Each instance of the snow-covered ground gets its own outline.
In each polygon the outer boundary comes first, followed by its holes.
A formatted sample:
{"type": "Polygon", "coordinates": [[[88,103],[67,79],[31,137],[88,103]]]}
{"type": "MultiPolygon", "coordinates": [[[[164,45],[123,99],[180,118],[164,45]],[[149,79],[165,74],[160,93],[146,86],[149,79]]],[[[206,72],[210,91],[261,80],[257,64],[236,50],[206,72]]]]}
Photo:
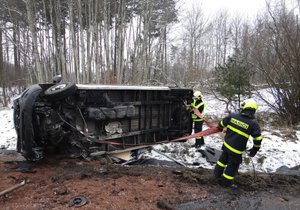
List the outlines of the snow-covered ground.
{"type": "MultiPolygon", "coordinates": [[[[240,171],[253,171],[252,160],[256,171],[265,172],[274,172],[279,167],[284,165],[288,167],[292,167],[300,165],[300,130],[294,130],[291,128],[279,128],[276,130],[266,123],[264,127],[262,127],[262,132],[263,140],[261,149],[255,157],[251,159],[245,155],[244,161],[240,168],[240,171]]],[[[154,146],[154,148],[179,161],[188,165],[192,165],[194,163],[198,163],[198,167],[208,168],[212,169],[214,165],[207,162],[205,157],[202,157],[201,153],[196,150],[193,146],[195,140],[191,139],[183,143],[171,143],[154,146]]],[[[16,149],[16,134],[13,123],[13,110],[9,108],[2,108],[0,111],[0,148],[5,149],[16,149]]],[[[206,108],[205,114],[208,119],[214,120],[225,116],[225,104],[217,100],[211,95],[205,96],[206,108]]],[[[205,137],[206,146],[217,149],[221,149],[224,133],[218,133],[205,137]]],[[[268,106],[263,101],[256,99],[258,101],[259,107],[257,114],[258,116],[262,112],[270,111],[268,106]]],[[[153,151],[148,156],[166,160],[167,158],[153,151]]],[[[248,148],[252,148],[251,139],[248,143],[248,148]]],[[[267,97],[271,97],[266,92],[262,92],[267,97]]]]}
{"type": "Polygon", "coordinates": [[[5,149],[12,149],[12,150],[16,149],[16,143],[17,139],[16,132],[14,128],[13,117],[13,110],[8,108],[0,109],[0,148],[5,149]]]}
{"type": "MultiPolygon", "coordinates": [[[[256,171],[269,173],[274,172],[280,167],[283,166],[292,167],[300,165],[300,130],[294,130],[291,128],[278,128],[281,130],[275,130],[266,123],[264,127],[261,127],[263,140],[261,149],[254,158],[250,158],[245,153],[243,154],[244,160],[240,167],[240,171],[244,172],[253,170],[253,167],[252,160],[256,171]]],[[[214,168],[214,164],[208,163],[205,157],[202,157],[201,153],[196,150],[193,146],[195,140],[191,139],[184,143],[172,143],[155,146],[155,149],[159,150],[183,163],[188,164],[198,163],[201,167],[210,169],[214,168]]],[[[204,96],[206,105],[205,114],[209,118],[216,120],[216,118],[226,117],[225,104],[215,99],[212,95],[204,96]]],[[[221,150],[224,134],[218,133],[205,137],[205,146],[220,150],[221,150]]],[[[263,112],[272,112],[268,105],[260,99],[254,96],[254,98],[258,104],[258,110],[256,116],[263,112]]],[[[268,88],[260,91],[261,95],[270,102],[274,102],[272,95],[268,92],[268,88]]],[[[163,156],[152,152],[151,156],[159,158],[163,156]]],[[[252,148],[251,138],[248,142],[247,148],[252,148]]]]}

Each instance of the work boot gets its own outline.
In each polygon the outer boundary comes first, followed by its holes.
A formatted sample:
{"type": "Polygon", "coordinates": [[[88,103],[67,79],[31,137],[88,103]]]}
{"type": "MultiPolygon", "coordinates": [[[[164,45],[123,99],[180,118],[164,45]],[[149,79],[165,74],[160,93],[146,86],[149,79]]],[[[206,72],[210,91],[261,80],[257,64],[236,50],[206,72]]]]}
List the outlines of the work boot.
{"type": "Polygon", "coordinates": [[[230,189],[234,190],[238,190],[238,185],[234,183],[233,183],[227,187],[231,188],[230,189]]]}
{"type": "Polygon", "coordinates": [[[220,166],[217,164],[216,163],[214,170],[213,169],[213,173],[215,177],[215,178],[220,179],[222,178],[222,174],[223,174],[225,168],[220,166]]]}
{"type": "Polygon", "coordinates": [[[201,146],[197,141],[193,146],[193,147],[198,148],[201,146]]]}
{"type": "Polygon", "coordinates": [[[197,139],[201,147],[202,146],[206,143],[204,143],[204,139],[202,137],[201,139],[197,139]]]}
{"type": "Polygon", "coordinates": [[[204,139],[202,138],[200,139],[196,139],[194,147],[195,146],[197,148],[198,148],[204,145],[204,139]]]}
{"type": "Polygon", "coordinates": [[[229,182],[226,180],[226,181],[223,179],[218,179],[218,185],[219,183],[222,187],[231,189],[232,190],[236,190],[238,189],[238,185],[234,182],[233,181],[229,182]]]}

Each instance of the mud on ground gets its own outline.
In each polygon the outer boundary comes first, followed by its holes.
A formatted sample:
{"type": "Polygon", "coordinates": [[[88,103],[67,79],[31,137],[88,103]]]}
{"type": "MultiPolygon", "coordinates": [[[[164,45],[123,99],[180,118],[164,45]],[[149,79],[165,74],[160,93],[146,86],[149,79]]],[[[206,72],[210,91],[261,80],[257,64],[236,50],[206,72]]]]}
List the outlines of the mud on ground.
{"type": "Polygon", "coordinates": [[[26,179],[26,184],[15,190],[0,197],[0,203],[1,209],[35,209],[39,210],[50,209],[93,209],[122,210],[143,209],[147,210],[162,209],[194,210],[199,209],[294,209],[300,209],[300,177],[287,175],[255,174],[239,174],[236,179],[240,186],[238,190],[233,190],[220,187],[212,176],[212,171],[203,168],[193,169],[181,167],[167,167],[143,165],[124,166],[112,164],[100,160],[86,161],[75,159],[53,157],[41,164],[31,164],[26,162],[16,152],[0,153],[0,192],[26,179]]]}

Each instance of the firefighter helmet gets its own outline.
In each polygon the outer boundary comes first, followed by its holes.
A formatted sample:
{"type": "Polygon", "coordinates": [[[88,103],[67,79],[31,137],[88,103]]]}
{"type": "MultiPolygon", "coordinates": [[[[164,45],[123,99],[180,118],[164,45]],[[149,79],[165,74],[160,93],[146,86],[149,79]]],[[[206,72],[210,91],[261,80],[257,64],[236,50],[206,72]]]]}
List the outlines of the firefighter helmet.
{"type": "Polygon", "coordinates": [[[241,110],[249,109],[252,110],[256,111],[257,109],[257,104],[255,100],[251,98],[249,99],[244,100],[241,104],[241,110]]]}
{"type": "Polygon", "coordinates": [[[195,91],[193,95],[195,98],[202,98],[202,93],[199,91],[195,91]]]}

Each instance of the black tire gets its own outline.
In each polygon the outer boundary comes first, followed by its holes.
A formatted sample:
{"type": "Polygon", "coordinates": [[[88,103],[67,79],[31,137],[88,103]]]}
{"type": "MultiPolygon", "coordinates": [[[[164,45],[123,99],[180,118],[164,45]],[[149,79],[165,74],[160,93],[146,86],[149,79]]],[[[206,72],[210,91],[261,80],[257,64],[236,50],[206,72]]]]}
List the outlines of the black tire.
{"type": "Polygon", "coordinates": [[[77,86],[73,83],[59,83],[50,87],[46,90],[45,89],[44,95],[46,99],[53,101],[61,100],[75,93],[77,89],[77,86]]]}

